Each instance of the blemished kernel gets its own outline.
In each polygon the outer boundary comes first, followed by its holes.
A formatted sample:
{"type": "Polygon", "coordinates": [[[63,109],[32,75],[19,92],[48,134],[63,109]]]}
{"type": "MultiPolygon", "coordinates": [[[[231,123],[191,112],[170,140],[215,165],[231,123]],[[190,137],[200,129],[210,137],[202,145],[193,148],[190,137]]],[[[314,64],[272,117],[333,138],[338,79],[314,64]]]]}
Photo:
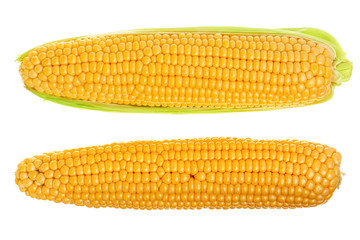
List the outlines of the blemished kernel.
{"type": "Polygon", "coordinates": [[[156,33],[139,34],[133,33],[83,37],[41,46],[31,50],[21,63],[20,70],[24,83],[28,88],[48,94],[66,98],[107,103],[143,106],[186,107],[235,108],[290,107],[318,102],[324,99],[330,94],[333,75],[332,64],[336,55],[322,43],[293,36],[261,35],[245,35],[233,33],[208,33],[200,34],[186,33],[178,34],[156,33]]]}
{"type": "Polygon", "coordinates": [[[121,143],[68,150],[64,152],[53,152],[35,156],[20,163],[15,174],[15,181],[21,191],[34,198],[90,207],[102,207],[154,209],[235,208],[285,208],[310,207],[325,203],[332,195],[341,182],[340,169],[341,155],[334,149],[325,145],[293,140],[276,141],[229,138],[206,138],[164,141],[139,141],[127,143],[121,143]],[[140,208],[140,202],[144,207],[140,208]]]}

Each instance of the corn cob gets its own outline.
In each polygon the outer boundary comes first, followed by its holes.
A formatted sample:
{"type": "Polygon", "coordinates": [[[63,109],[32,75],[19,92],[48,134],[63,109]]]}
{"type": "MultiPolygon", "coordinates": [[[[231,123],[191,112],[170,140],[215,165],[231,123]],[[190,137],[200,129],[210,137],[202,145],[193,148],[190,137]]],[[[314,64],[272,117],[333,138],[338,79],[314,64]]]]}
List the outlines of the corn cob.
{"type": "Polygon", "coordinates": [[[349,79],[353,65],[345,58],[345,54],[335,39],[330,35],[318,29],[278,29],[274,30],[227,27],[203,27],[201,28],[147,29],[75,38],[44,44],[29,51],[20,56],[20,73],[26,87],[35,94],[45,99],[70,106],[107,111],[132,112],[162,112],[175,113],[220,112],[283,108],[299,106],[323,102],[332,97],[334,87],[349,79]]]}
{"type": "Polygon", "coordinates": [[[21,191],[34,198],[90,207],[105,207],[147,209],[198,209],[205,208],[216,209],[243,208],[284,208],[311,207],[325,203],[330,197],[341,182],[340,169],[341,155],[333,148],[323,145],[309,142],[293,140],[276,141],[229,138],[207,138],[165,141],[141,141],[120,143],[47,153],[26,159],[19,164],[16,173],[16,183],[21,191]]]}

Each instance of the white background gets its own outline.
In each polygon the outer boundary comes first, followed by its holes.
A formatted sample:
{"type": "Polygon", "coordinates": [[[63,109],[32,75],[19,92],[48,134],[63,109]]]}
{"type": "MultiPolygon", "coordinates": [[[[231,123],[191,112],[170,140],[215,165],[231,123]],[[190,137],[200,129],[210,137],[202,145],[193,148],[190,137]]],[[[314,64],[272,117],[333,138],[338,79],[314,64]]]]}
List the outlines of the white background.
{"type": "Polygon", "coordinates": [[[270,0],[246,1],[198,1],[194,0],[170,1],[108,1],[104,0],[90,1],[63,0],[59,1],[0,1],[1,34],[0,39],[0,102],[1,106],[0,129],[1,152],[0,163],[0,239],[186,239],[360,239],[359,227],[360,199],[359,103],[360,83],[359,62],[360,50],[358,25],[360,21],[358,1],[317,1],[313,0],[291,1],[270,0]],[[13,62],[17,55],[33,47],[50,41],[83,35],[141,28],[199,26],[235,26],[273,28],[288,27],[316,27],[327,31],[336,37],[355,65],[351,80],[336,89],[334,98],[326,103],[300,108],[262,112],[251,112],[208,115],[165,115],[108,113],[86,110],[81,110],[43,101],[24,89],[18,70],[18,63],[13,62]],[[32,199],[19,191],[14,181],[14,173],[19,162],[28,157],[46,152],[122,141],[203,137],[211,136],[248,137],[262,139],[295,139],[319,142],[335,147],[343,156],[341,171],[346,173],[340,188],[327,204],[313,208],[290,210],[161,210],[149,211],[112,209],[93,209],[32,199]]]}

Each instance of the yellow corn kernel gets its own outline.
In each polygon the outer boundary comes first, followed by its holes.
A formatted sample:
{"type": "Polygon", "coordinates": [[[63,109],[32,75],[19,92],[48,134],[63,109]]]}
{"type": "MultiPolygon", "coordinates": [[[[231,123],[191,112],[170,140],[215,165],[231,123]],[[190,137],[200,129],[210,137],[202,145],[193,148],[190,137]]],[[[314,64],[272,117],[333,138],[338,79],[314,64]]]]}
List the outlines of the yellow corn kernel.
{"type": "Polygon", "coordinates": [[[341,182],[340,169],[341,155],[334,149],[325,145],[293,140],[276,141],[229,138],[206,138],[165,141],[140,141],[125,143],[115,143],[108,145],[75,149],[64,152],[52,152],[26,159],[19,164],[15,175],[16,183],[23,192],[32,197],[82,206],[148,209],[174,208],[179,209],[212,208],[285,208],[310,207],[325,203],[332,195],[341,182]]]}

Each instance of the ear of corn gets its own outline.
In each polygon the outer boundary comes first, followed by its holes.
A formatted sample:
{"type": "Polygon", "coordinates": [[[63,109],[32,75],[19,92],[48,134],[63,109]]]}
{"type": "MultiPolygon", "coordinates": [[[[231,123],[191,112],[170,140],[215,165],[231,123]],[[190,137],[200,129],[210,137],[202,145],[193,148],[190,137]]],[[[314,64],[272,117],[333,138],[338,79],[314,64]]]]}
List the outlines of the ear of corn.
{"type": "Polygon", "coordinates": [[[262,29],[227,27],[200,27],[198,28],[144,29],[68,39],[42,45],[23,54],[17,60],[21,62],[20,71],[26,87],[35,94],[47,100],[70,106],[105,111],[130,112],[195,113],[208,113],[274,109],[301,106],[323,102],[331,98],[334,87],[349,79],[352,71],[352,64],[345,58],[345,54],[336,40],[329,34],[321,30],[308,28],[288,29],[262,29]]]}
{"type": "Polygon", "coordinates": [[[340,169],[341,156],[335,149],[325,145],[302,141],[291,140],[277,141],[228,138],[195,139],[162,141],[142,141],[119,143],[47,153],[26,159],[19,164],[16,173],[16,183],[21,191],[34,198],[90,207],[105,207],[147,209],[195,209],[207,208],[214,209],[243,208],[284,208],[311,207],[325,203],[330,197],[341,182],[340,169]]]}

